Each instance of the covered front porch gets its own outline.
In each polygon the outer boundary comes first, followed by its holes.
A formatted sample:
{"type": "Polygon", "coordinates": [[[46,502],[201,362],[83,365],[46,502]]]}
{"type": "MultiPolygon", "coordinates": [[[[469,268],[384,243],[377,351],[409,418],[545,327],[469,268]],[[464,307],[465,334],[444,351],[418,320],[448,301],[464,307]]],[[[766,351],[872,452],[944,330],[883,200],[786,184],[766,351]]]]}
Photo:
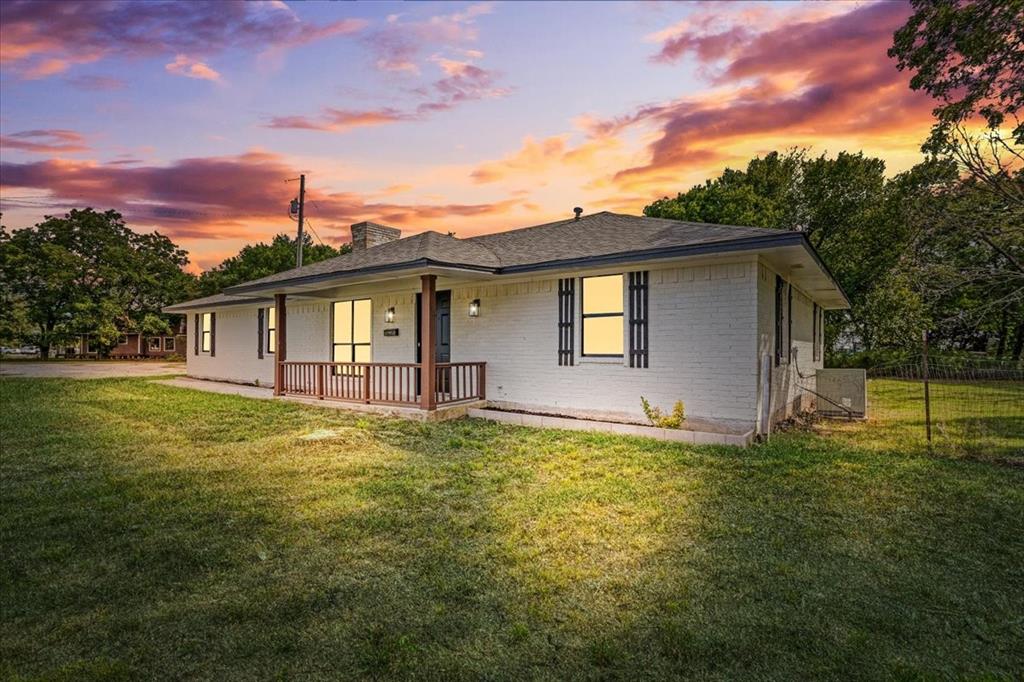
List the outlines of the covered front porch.
{"type": "MultiPolygon", "coordinates": [[[[274,293],[274,395],[421,410],[431,412],[443,408],[486,400],[486,363],[482,361],[452,362],[445,349],[450,345],[450,298],[447,309],[438,307],[437,274],[420,274],[416,310],[416,362],[356,362],[356,338],[352,337],[349,344],[332,343],[332,348],[342,345],[352,347],[352,361],[324,360],[288,360],[288,293],[274,293]]],[[[296,292],[300,297],[337,298],[339,292],[328,289],[314,293],[310,291],[296,292]]],[[[331,326],[336,327],[332,316],[331,326]]]]}

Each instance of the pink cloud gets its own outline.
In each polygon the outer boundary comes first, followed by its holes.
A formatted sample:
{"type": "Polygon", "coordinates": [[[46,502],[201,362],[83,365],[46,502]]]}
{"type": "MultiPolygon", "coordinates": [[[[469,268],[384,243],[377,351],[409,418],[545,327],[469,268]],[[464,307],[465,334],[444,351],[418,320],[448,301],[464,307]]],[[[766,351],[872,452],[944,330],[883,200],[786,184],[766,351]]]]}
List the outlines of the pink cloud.
{"type": "Polygon", "coordinates": [[[265,126],[271,128],[308,130],[332,132],[345,132],[355,128],[381,125],[403,121],[421,120],[434,113],[450,110],[463,103],[506,96],[511,90],[495,85],[497,74],[468,62],[436,57],[431,60],[437,64],[445,76],[427,85],[411,90],[412,95],[420,101],[406,110],[389,107],[374,109],[359,110],[324,107],[317,116],[291,115],[272,117],[265,126]]]}
{"type": "Polygon", "coordinates": [[[282,49],[334,36],[350,34],[365,28],[367,22],[357,19],[344,19],[323,25],[301,21],[284,3],[260,3],[231,0],[180,3],[160,2],[133,3],[83,0],[6,0],[4,4],[4,36],[0,49],[0,64],[26,78],[39,78],[59,73],[74,65],[98,60],[109,56],[150,57],[167,54],[184,54],[205,57],[232,48],[282,49]]]}
{"type": "Polygon", "coordinates": [[[0,136],[0,147],[28,152],[53,154],[58,153],[69,153],[85,151],[89,149],[85,142],[85,137],[74,131],[62,129],[36,129],[0,136]]]}
{"type": "Polygon", "coordinates": [[[656,61],[671,61],[689,53],[710,73],[713,81],[727,90],[701,96],[643,106],[619,118],[585,122],[591,134],[597,136],[617,135],[636,126],[652,127],[661,134],[648,146],[649,161],[614,173],[616,185],[634,190],[642,184],[665,183],[679,170],[706,164],[724,157],[723,145],[743,140],[785,135],[804,140],[839,135],[869,135],[927,127],[933,102],[926,96],[909,90],[906,75],[899,72],[886,54],[894,30],[904,22],[911,9],[902,3],[879,3],[853,7],[840,5],[845,13],[815,16],[788,23],[764,22],[769,28],[691,23],[684,32],[667,36],[656,61]],[[701,27],[714,27],[712,32],[700,33],[701,27]]]}
{"type": "Polygon", "coordinates": [[[301,116],[285,116],[273,117],[265,127],[281,129],[294,129],[339,132],[343,132],[359,127],[368,127],[381,125],[409,119],[409,115],[390,108],[384,108],[377,110],[350,110],[325,107],[317,118],[312,118],[301,116]]]}
{"type": "MultiPolygon", "coordinates": [[[[182,159],[166,166],[137,166],[58,159],[27,163],[0,163],[0,187],[48,192],[36,201],[47,200],[55,207],[89,206],[118,208],[135,227],[158,227],[175,239],[246,239],[279,231],[288,196],[281,180],[295,176],[298,171],[276,154],[253,151],[237,156],[182,159]]],[[[369,219],[423,230],[422,221],[442,222],[454,217],[502,216],[521,202],[518,198],[493,202],[412,204],[367,201],[365,196],[349,192],[324,192],[311,187],[306,194],[316,211],[313,220],[337,235],[346,235],[349,223],[369,219]]]]}
{"type": "MultiPolygon", "coordinates": [[[[477,18],[493,12],[494,2],[481,2],[469,6],[463,10],[449,14],[437,15],[414,21],[403,21],[403,14],[389,14],[385,26],[366,37],[366,44],[376,56],[375,63],[378,69],[385,71],[418,74],[420,70],[417,60],[426,49],[440,47],[452,47],[477,41],[478,33],[475,23],[477,18]]],[[[471,52],[483,56],[478,50],[469,50],[466,55],[472,57],[471,52]]]]}

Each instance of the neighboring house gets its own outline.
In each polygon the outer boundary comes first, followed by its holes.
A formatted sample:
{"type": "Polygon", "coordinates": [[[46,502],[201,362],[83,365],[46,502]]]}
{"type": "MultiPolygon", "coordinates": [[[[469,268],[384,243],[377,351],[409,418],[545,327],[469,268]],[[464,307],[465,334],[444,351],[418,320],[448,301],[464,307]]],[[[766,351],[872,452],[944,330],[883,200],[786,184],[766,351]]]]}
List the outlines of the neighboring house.
{"type": "Polygon", "coordinates": [[[275,393],[413,407],[431,412],[447,404],[484,400],[495,408],[621,421],[644,422],[640,396],[667,411],[681,399],[690,417],[763,432],[770,420],[815,406],[801,403],[797,382],[813,390],[815,369],[822,367],[823,311],[848,308],[848,299],[802,233],[674,221],[604,212],[548,224],[464,239],[429,231],[400,239],[400,230],[367,222],[352,225],[353,251],[344,255],[228,288],[224,293],[171,306],[165,311],[190,314],[186,372],[191,377],[274,386],[275,393]]]}
{"type": "MultiPolygon", "coordinates": [[[[163,358],[176,355],[183,356],[187,345],[186,320],[184,315],[177,324],[171,335],[147,335],[137,332],[129,332],[121,334],[116,345],[107,353],[105,357],[116,358],[163,358]]],[[[71,354],[79,357],[92,358],[102,357],[99,348],[94,344],[92,335],[81,335],[77,343],[71,350],[71,354]]]]}

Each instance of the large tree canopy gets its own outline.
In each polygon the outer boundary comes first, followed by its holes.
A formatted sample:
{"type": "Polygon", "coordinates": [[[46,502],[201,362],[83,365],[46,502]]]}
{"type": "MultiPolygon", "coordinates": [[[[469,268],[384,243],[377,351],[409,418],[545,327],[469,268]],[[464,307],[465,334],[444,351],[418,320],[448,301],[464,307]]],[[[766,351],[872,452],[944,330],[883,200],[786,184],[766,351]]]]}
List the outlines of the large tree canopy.
{"type": "Polygon", "coordinates": [[[659,200],[643,209],[646,216],[804,231],[851,299],[851,311],[828,317],[827,336],[829,343],[842,336],[867,349],[915,345],[922,329],[933,328],[938,344],[984,350],[992,337],[1005,347],[1010,334],[1022,335],[1015,321],[1024,308],[1022,280],[1012,264],[1021,258],[1021,243],[1010,236],[1019,232],[1019,220],[1012,217],[992,194],[980,190],[976,181],[959,179],[954,162],[934,158],[888,180],[881,159],[843,152],[832,158],[793,150],[753,159],[744,170],[726,169],[721,175],[674,197],[659,200]]]}
{"type": "MultiPolygon", "coordinates": [[[[277,234],[269,244],[261,242],[253,245],[247,245],[235,256],[226,259],[217,266],[202,273],[199,279],[199,286],[201,295],[211,295],[221,292],[224,288],[283,271],[295,267],[296,240],[285,234],[277,234]]],[[[303,248],[303,264],[307,265],[348,252],[351,247],[347,244],[337,249],[325,244],[314,245],[307,232],[303,248]]]]}
{"type": "Polygon", "coordinates": [[[1010,116],[1016,145],[1024,145],[1024,123],[1016,117],[1024,107],[1024,0],[911,0],[914,11],[905,25],[896,31],[889,55],[897,59],[898,68],[912,70],[911,88],[926,91],[939,102],[934,112],[937,120],[931,141],[941,143],[955,126],[977,116],[983,117],[990,129],[1000,128],[1010,116]]]}
{"type": "Polygon", "coordinates": [[[193,278],[181,270],[188,262],[186,253],[161,234],[139,234],[129,229],[116,211],[97,212],[91,209],[74,210],[62,217],[50,217],[33,227],[10,231],[0,228],[0,266],[3,270],[2,294],[5,309],[16,310],[22,326],[28,326],[29,339],[40,346],[43,357],[47,357],[51,346],[63,343],[80,333],[92,333],[101,346],[113,346],[120,331],[139,330],[145,325],[151,328],[161,319],[163,307],[189,297],[193,292],[193,278]]]}

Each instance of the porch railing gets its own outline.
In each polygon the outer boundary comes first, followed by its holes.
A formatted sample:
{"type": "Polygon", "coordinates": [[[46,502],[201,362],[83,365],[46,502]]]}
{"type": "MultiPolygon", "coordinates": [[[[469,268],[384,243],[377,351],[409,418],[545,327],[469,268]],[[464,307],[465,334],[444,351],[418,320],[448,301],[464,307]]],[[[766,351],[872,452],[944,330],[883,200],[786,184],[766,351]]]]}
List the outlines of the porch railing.
{"type": "MultiPolygon", "coordinates": [[[[420,405],[421,367],[418,363],[351,363],[286,361],[281,364],[283,394],[373,404],[395,405],[416,407],[420,405]]],[[[435,365],[435,403],[441,405],[485,398],[485,362],[441,363],[435,365]]]]}
{"type": "Polygon", "coordinates": [[[465,363],[438,363],[435,367],[435,389],[436,403],[440,405],[474,399],[485,399],[486,369],[486,362],[467,362],[465,363]]]}

